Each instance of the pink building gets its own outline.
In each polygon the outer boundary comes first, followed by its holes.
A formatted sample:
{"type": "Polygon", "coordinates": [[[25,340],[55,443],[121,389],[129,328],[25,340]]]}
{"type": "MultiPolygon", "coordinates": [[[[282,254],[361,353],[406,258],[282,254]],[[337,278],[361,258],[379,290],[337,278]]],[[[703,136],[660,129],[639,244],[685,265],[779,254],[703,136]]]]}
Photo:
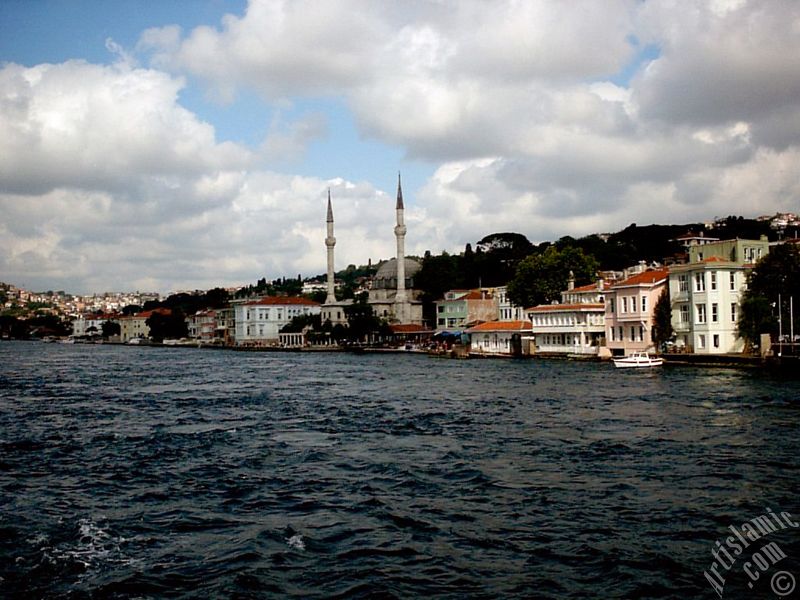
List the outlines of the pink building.
{"type": "Polygon", "coordinates": [[[654,351],[655,347],[652,338],[653,315],[656,302],[668,284],[668,269],[663,268],[645,271],[613,285],[606,294],[605,324],[606,330],[606,345],[614,355],[626,355],[632,352],[643,351],[654,351]]]}

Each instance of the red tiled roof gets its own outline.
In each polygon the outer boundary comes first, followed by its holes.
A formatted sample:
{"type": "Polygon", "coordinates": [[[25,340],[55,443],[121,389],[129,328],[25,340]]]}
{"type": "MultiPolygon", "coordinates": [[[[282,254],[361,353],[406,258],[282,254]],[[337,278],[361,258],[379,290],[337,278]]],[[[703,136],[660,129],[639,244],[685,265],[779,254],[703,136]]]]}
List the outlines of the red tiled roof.
{"type": "Polygon", "coordinates": [[[640,285],[651,285],[667,279],[668,275],[668,269],[664,268],[658,269],[648,270],[633,276],[621,282],[614,284],[612,288],[626,287],[640,285]]]}
{"type": "Polygon", "coordinates": [[[525,309],[526,312],[549,312],[564,311],[587,310],[602,310],[605,308],[605,304],[601,303],[574,303],[572,304],[558,304],[540,305],[530,308],[525,309]]]}
{"type": "Polygon", "coordinates": [[[393,324],[389,326],[393,333],[433,333],[433,331],[428,329],[421,325],[411,324],[393,324]]]}
{"type": "Polygon", "coordinates": [[[530,321],[492,321],[479,324],[466,330],[469,333],[487,332],[508,331],[532,331],[532,326],[530,321]]]}
{"type": "Polygon", "coordinates": [[[699,262],[709,263],[714,262],[732,262],[717,256],[711,256],[707,258],[706,258],[699,262]]]}
{"type": "Polygon", "coordinates": [[[303,297],[281,297],[267,296],[259,300],[250,302],[245,304],[246,306],[263,305],[294,305],[317,306],[322,306],[318,303],[303,297]]]}
{"type": "Polygon", "coordinates": [[[581,292],[602,291],[607,290],[610,286],[609,282],[604,281],[603,283],[602,290],[598,290],[598,286],[597,282],[589,284],[582,286],[576,287],[572,290],[566,290],[566,293],[577,292],[581,292]]]}

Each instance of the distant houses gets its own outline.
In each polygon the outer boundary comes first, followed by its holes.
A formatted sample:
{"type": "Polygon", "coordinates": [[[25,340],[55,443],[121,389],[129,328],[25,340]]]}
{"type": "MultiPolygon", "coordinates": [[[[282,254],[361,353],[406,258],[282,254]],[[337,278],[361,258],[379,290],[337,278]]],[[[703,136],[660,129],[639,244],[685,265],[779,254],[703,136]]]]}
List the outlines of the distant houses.
{"type": "MultiPolygon", "coordinates": [[[[667,300],[673,336],[668,342],[671,351],[701,354],[726,354],[743,352],[744,344],[736,332],[749,270],[771,250],[768,240],[721,240],[691,233],[681,238],[687,252],[681,262],[667,266],[638,264],[621,273],[605,272],[594,282],[576,287],[571,273],[558,301],[531,307],[516,306],[509,300],[506,286],[448,290],[434,305],[434,322],[421,323],[421,307],[413,281],[420,263],[406,260],[402,270],[394,258],[380,268],[362,305],[383,323],[380,333],[369,337],[366,342],[406,348],[465,346],[465,353],[489,356],[550,355],[600,357],[658,350],[654,334],[656,306],[663,295],[667,300]],[[398,288],[405,294],[399,304],[396,293],[398,288]]],[[[331,333],[348,325],[349,312],[357,306],[352,299],[338,300],[332,295],[324,305],[301,296],[259,296],[234,300],[226,307],[202,309],[186,317],[187,336],[193,343],[245,347],[306,347],[310,345],[336,345],[338,338],[331,333]],[[303,316],[299,326],[292,320],[303,316]]],[[[155,313],[170,314],[169,309],[159,308],[127,316],[105,313],[84,315],[73,321],[74,337],[101,336],[106,321],[120,324],[119,340],[124,343],[150,337],[147,320],[155,313]]],[[[316,292],[322,291],[320,281],[307,288],[316,292]]],[[[333,290],[332,276],[326,289],[333,290]]]]}

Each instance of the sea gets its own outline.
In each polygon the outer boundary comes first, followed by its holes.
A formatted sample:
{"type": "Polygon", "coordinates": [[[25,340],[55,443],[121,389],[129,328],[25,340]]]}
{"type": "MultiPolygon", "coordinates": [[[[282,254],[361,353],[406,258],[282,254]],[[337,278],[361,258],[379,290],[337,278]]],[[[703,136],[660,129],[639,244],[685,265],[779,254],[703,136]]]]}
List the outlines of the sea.
{"type": "Polygon", "coordinates": [[[606,363],[525,359],[450,360],[415,354],[294,353],[0,342],[0,598],[453,598],[775,598],[796,596],[795,581],[800,575],[800,379],[750,370],[682,367],[622,371],[606,363]]]}

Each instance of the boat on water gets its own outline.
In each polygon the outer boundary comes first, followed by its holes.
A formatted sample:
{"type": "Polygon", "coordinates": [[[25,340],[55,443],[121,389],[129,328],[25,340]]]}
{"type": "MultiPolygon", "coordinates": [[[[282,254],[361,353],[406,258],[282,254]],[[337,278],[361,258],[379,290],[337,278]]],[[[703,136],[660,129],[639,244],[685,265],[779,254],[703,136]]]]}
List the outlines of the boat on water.
{"type": "Polygon", "coordinates": [[[646,352],[635,352],[623,358],[613,359],[614,366],[617,368],[644,368],[661,366],[663,363],[663,359],[658,357],[652,357],[646,352]]]}

